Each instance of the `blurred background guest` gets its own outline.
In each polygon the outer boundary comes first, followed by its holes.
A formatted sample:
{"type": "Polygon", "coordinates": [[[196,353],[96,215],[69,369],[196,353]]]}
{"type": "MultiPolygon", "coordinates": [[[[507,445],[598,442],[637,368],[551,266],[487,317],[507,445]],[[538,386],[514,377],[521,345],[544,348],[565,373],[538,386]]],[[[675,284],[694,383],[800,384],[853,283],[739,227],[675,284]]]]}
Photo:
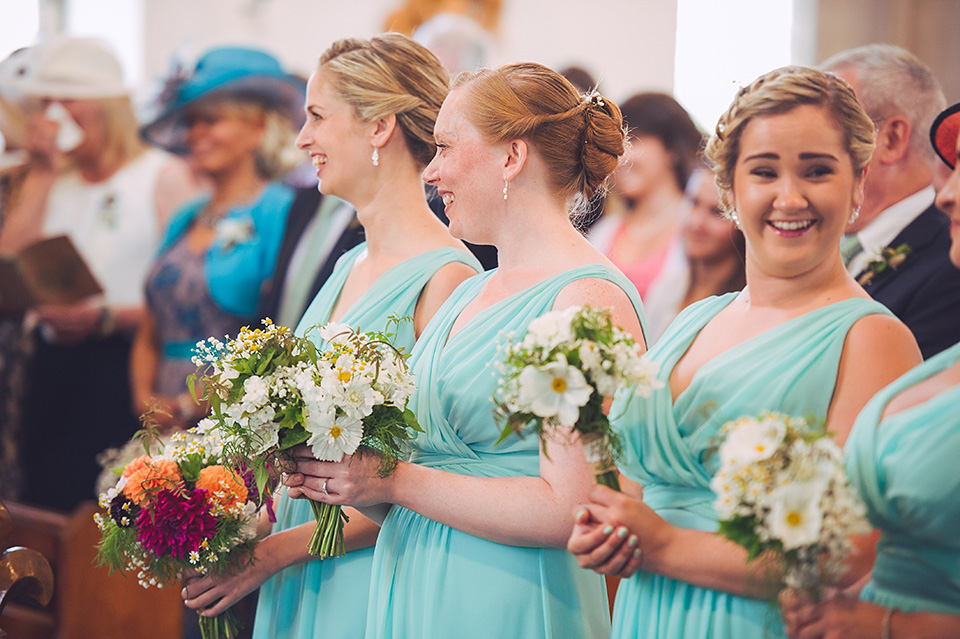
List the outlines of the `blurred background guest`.
{"type": "Polygon", "coordinates": [[[591,242],[625,273],[643,296],[660,271],[674,242],[678,239],[680,231],[680,211],[684,189],[703,143],[703,136],[689,115],[675,99],[665,93],[639,93],[626,100],[622,106],[624,120],[629,129],[631,146],[624,163],[615,174],[613,192],[623,205],[618,210],[608,201],[607,216],[592,227],[589,235],[591,242]]]}
{"type": "Polygon", "coordinates": [[[725,215],[720,203],[719,194],[712,172],[705,168],[695,170],[688,182],[684,197],[680,241],[677,250],[671,252],[659,275],[648,289],[645,306],[651,343],[656,341],[676,315],[690,304],[707,297],[741,290],[745,285],[745,244],[743,234],[737,227],[735,222],[725,215]]]}
{"type": "Polygon", "coordinates": [[[147,309],[136,339],[132,363],[134,405],[139,412],[153,408],[159,425],[166,429],[189,427],[202,416],[202,410],[189,395],[184,379],[196,368],[190,359],[195,342],[213,336],[235,335],[243,325],[255,324],[261,285],[273,273],[294,191],[277,181],[302,159],[293,144],[296,127],[302,120],[303,82],[285,73],[274,56],[256,49],[237,47],[214,48],[201,57],[192,73],[168,92],[166,106],[156,120],[143,127],[144,138],[167,149],[185,150],[191,167],[210,182],[212,193],[180,209],[173,218],[146,281],[147,309]]]}
{"type": "Polygon", "coordinates": [[[884,304],[912,329],[925,359],[960,341],[960,270],[949,260],[950,226],[947,216],[934,205],[934,174],[938,164],[926,137],[932,121],[947,104],[939,83],[926,64],[906,50],[887,44],[875,44],[842,52],[824,62],[822,68],[835,72],[850,83],[876,126],[878,143],[867,173],[864,202],[857,217],[848,226],[842,248],[847,269],[873,298],[884,304]]]}
{"type": "Polygon", "coordinates": [[[58,38],[29,49],[17,89],[38,107],[29,117],[26,147],[31,156],[26,174],[5,214],[0,237],[0,252],[13,253],[46,236],[68,234],[104,290],[103,295],[70,305],[47,305],[36,308],[27,319],[34,327],[22,401],[19,457],[24,475],[20,500],[68,510],[84,499],[93,499],[97,451],[127,440],[139,426],[131,406],[129,363],[132,336],[143,314],[142,284],[171,210],[198,189],[187,167],[167,153],[146,148],[137,135],[137,123],[118,60],[107,46],[91,38],[58,38]],[[69,483],[58,479],[65,467],[71,470],[69,483]]]}

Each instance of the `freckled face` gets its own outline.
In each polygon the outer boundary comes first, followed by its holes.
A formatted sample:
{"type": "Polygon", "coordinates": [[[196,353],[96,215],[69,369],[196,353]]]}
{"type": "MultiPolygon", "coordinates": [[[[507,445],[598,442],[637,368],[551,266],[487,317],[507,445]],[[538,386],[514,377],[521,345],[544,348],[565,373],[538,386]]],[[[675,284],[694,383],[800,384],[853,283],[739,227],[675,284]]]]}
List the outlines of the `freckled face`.
{"type": "Polygon", "coordinates": [[[939,192],[936,201],[937,206],[949,216],[951,221],[951,233],[952,243],[949,255],[952,263],[960,269],[960,136],[958,136],[954,168],[939,192]]]}
{"type": "Polygon", "coordinates": [[[748,263],[774,276],[791,277],[803,274],[827,262],[839,261],[839,242],[854,207],[859,206],[863,198],[863,176],[854,176],[851,159],[843,144],[843,136],[827,110],[814,105],[803,105],[783,114],[756,117],[747,124],[743,131],[733,179],[733,203],[738,212],[746,239],[748,263]]]}
{"type": "Polygon", "coordinates": [[[354,192],[365,182],[364,177],[372,167],[371,154],[373,149],[367,130],[370,125],[359,120],[351,106],[340,97],[328,75],[321,70],[313,74],[307,83],[305,108],[306,120],[296,140],[297,147],[308,152],[320,183],[320,190],[325,194],[331,194],[351,202],[355,201],[354,192]]]}
{"type": "Polygon", "coordinates": [[[449,93],[441,108],[434,128],[437,147],[437,153],[422,173],[424,181],[437,187],[439,195],[443,198],[446,214],[450,221],[450,232],[455,237],[476,243],[489,244],[494,242],[495,232],[499,226],[498,215],[503,209],[502,191],[503,187],[502,164],[503,154],[499,152],[499,145],[492,145],[485,141],[480,132],[466,117],[470,104],[466,86],[449,93]]]}

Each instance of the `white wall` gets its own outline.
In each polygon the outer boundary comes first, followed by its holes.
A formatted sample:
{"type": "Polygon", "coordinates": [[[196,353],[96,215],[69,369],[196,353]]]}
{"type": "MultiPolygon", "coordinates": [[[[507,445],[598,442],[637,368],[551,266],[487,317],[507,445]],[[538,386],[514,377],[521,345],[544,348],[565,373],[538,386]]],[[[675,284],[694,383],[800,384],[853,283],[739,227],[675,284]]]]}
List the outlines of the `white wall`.
{"type": "MultiPolygon", "coordinates": [[[[672,87],[676,0],[505,0],[500,31],[497,35],[493,64],[527,59],[558,67],[577,62],[601,77],[602,88],[613,98],[621,98],[634,90],[651,88],[669,91],[672,87]]],[[[143,77],[155,77],[166,72],[169,56],[182,46],[194,57],[212,45],[245,43],[265,48],[276,54],[293,71],[309,74],[321,52],[336,39],[351,36],[368,37],[380,32],[386,15],[400,4],[398,0],[126,0],[144,3],[144,36],[143,77]]]]}

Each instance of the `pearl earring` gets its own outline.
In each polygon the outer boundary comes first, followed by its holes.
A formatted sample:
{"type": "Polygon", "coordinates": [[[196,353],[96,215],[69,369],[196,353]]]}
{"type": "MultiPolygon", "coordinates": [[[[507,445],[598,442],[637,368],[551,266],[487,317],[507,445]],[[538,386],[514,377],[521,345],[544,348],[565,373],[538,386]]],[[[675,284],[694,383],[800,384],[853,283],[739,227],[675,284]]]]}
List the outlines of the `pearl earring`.
{"type": "Polygon", "coordinates": [[[851,215],[849,219],[849,224],[853,224],[858,218],[860,214],[860,208],[859,206],[855,208],[854,208],[851,215]]]}
{"type": "Polygon", "coordinates": [[[374,167],[379,167],[379,149],[376,147],[374,147],[371,157],[372,163],[374,167]]]}
{"type": "Polygon", "coordinates": [[[508,188],[509,182],[505,180],[504,186],[503,189],[503,197],[504,201],[508,200],[508,188]]]}
{"type": "Polygon", "coordinates": [[[735,226],[739,229],[741,228],[741,224],[738,212],[734,209],[730,209],[726,214],[727,218],[734,222],[735,226]]]}

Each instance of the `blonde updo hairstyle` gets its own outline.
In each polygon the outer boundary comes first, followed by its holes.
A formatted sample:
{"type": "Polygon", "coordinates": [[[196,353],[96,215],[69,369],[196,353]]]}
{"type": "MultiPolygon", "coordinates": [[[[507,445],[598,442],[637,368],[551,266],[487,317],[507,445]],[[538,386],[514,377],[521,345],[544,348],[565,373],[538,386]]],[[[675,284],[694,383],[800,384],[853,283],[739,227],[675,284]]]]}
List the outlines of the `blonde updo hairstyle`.
{"type": "Polygon", "coordinates": [[[337,41],[321,55],[318,69],[331,79],[334,88],[341,98],[352,107],[359,120],[367,122],[393,114],[403,135],[408,149],[421,169],[429,163],[435,152],[433,129],[441,105],[448,92],[449,75],[436,56],[427,49],[406,36],[396,33],[388,33],[366,40],[350,38],[337,41]]]}
{"type": "Polygon", "coordinates": [[[521,138],[529,143],[546,163],[552,187],[577,209],[586,201],[605,191],[607,178],[613,172],[625,150],[625,133],[621,114],[617,105],[596,93],[581,96],[570,82],[553,70],[538,63],[512,63],[495,69],[483,69],[458,75],[454,83],[455,88],[463,87],[468,93],[469,106],[467,117],[489,143],[495,144],[521,138]]]}
{"type": "Polygon", "coordinates": [[[740,89],[729,108],[719,119],[715,132],[708,141],[704,153],[714,172],[721,197],[721,203],[727,214],[732,216],[733,210],[729,198],[733,185],[734,169],[740,153],[740,139],[748,123],[755,117],[785,114],[802,105],[811,105],[825,108],[842,134],[844,147],[851,160],[854,174],[859,177],[868,165],[875,145],[875,126],[862,107],[850,85],[836,75],[805,67],[791,66],[777,69],[761,76],[749,85],[740,89]]]}

